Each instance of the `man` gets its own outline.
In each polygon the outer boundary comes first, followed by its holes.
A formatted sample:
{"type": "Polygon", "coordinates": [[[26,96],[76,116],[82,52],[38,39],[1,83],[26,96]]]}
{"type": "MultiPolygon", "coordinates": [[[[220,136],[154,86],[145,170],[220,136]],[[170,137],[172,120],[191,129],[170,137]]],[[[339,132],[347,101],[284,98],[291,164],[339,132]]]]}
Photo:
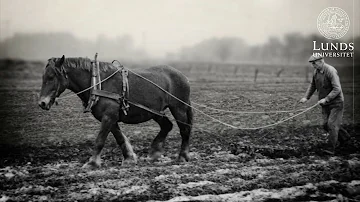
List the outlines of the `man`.
{"type": "Polygon", "coordinates": [[[343,108],[344,98],[341,86],[339,77],[337,71],[334,67],[330,65],[325,63],[323,58],[319,55],[313,55],[307,60],[311,63],[315,70],[311,83],[305,95],[299,102],[303,103],[307,102],[316,90],[318,91],[318,96],[319,100],[318,103],[322,106],[323,126],[325,130],[329,133],[328,138],[328,143],[327,147],[323,149],[323,152],[333,155],[335,153],[335,149],[338,144],[338,139],[340,144],[340,145],[346,143],[350,138],[348,133],[341,126],[343,112],[343,108]]]}

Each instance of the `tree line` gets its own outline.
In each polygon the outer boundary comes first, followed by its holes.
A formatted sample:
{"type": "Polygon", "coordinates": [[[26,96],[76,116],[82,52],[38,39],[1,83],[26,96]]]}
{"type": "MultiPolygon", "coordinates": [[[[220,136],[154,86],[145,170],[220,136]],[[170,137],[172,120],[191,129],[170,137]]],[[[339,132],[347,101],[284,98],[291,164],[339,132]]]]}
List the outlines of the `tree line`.
{"type": "Polygon", "coordinates": [[[111,58],[130,58],[135,56],[140,57],[147,57],[146,52],[143,50],[136,48],[132,37],[128,35],[120,36],[119,37],[110,39],[102,35],[98,36],[95,41],[84,39],[80,39],[69,33],[35,33],[31,34],[27,33],[18,33],[11,37],[0,42],[0,58],[17,58],[35,60],[42,60],[57,56],[59,57],[64,54],[74,56],[79,56],[93,58],[95,53],[97,52],[104,57],[111,58]]]}
{"type": "MultiPolygon", "coordinates": [[[[173,53],[169,53],[167,57],[173,60],[196,61],[232,62],[279,64],[298,64],[306,62],[312,53],[320,51],[314,51],[314,41],[316,41],[316,49],[321,48],[321,42],[326,48],[326,43],[330,44],[343,43],[354,43],[354,50],[332,50],[339,52],[354,52],[354,56],[359,64],[359,49],[355,48],[360,45],[360,37],[356,37],[354,41],[350,40],[345,41],[337,40],[330,40],[318,35],[303,35],[299,33],[288,33],[281,38],[275,37],[269,37],[265,44],[257,45],[251,45],[247,43],[243,39],[234,37],[217,38],[213,38],[201,41],[201,42],[192,46],[182,48],[179,52],[173,53]]],[[[328,58],[327,61],[339,63],[352,63],[352,58],[328,58]]]]}
{"type": "MultiPolygon", "coordinates": [[[[194,45],[180,48],[180,50],[174,53],[168,53],[164,58],[168,60],[189,61],[214,62],[237,62],[267,64],[297,64],[306,62],[310,55],[314,52],[313,41],[317,41],[317,44],[326,43],[354,43],[354,50],[352,50],[354,56],[357,64],[359,63],[359,55],[360,37],[356,37],[354,41],[350,40],[345,41],[335,40],[329,40],[319,35],[303,35],[299,33],[289,33],[281,37],[269,37],[265,43],[257,45],[248,44],[246,41],[238,37],[234,37],[212,38],[204,40],[194,45]]],[[[78,38],[69,33],[17,33],[12,37],[0,42],[0,58],[18,58],[34,60],[42,59],[47,59],[51,57],[65,55],[89,57],[92,58],[97,51],[103,58],[129,59],[131,60],[146,59],[150,58],[146,51],[135,47],[133,38],[128,35],[119,36],[111,39],[101,35],[94,41],[78,38]]],[[[327,61],[338,63],[353,63],[352,58],[328,58],[327,61]]]]}

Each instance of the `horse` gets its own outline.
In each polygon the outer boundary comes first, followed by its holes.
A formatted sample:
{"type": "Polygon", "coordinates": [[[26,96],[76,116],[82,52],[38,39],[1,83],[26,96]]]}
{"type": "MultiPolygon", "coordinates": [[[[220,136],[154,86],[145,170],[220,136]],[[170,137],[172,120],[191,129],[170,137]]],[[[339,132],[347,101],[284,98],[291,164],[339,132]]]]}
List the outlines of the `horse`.
{"type": "MultiPolygon", "coordinates": [[[[168,134],[174,126],[167,116],[151,112],[156,111],[160,112],[169,109],[179,128],[182,140],[179,154],[177,159],[181,162],[185,162],[189,161],[189,142],[193,120],[193,113],[190,101],[190,87],[188,79],[181,72],[170,66],[165,65],[142,68],[132,70],[128,72],[128,85],[130,90],[128,95],[129,107],[127,112],[123,111],[121,104],[116,100],[109,98],[100,96],[98,102],[92,107],[91,112],[96,119],[101,122],[101,127],[96,138],[92,156],[82,167],[94,169],[101,166],[101,153],[108,135],[111,132],[115,138],[118,145],[120,146],[124,159],[121,163],[137,163],[137,157],[128,139],[122,132],[119,125],[120,121],[127,124],[136,124],[148,121],[153,120],[160,126],[160,130],[152,142],[150,150],[150,156],[153,160],[157,160],[163,153],[163,145],[168,134]],[[150,81],[157,85],[150,84],[150,81]],[[138,106],[147,106],[145,108],[138,106]]],[[[79,93],[78,96],[82,101],[85,108],[92,93],[89,90],[81,92],[90,87],[91,83],[91,60],[87,58],[65,58],[64,55],[60,58],[50,58],[44,70],[42,77],[42,85],[39,97],[38,105],[45,110],[50,110],[56,99],[67,89],[75,93],[79,93]]],[[[111,78],[101,83],[102,89],[112,93],[121,94],[123,89],[123,75],[119,72],[115,72],[119,68],[108,62],[98,62],[99,66],[100,78],[103,79],[113,74],[111,78]]]]}

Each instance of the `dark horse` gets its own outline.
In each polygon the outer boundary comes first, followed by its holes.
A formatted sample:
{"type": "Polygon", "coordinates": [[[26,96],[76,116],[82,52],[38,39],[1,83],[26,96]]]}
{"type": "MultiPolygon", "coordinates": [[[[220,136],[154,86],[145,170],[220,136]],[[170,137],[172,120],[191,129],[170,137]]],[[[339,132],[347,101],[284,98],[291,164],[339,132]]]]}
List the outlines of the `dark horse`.
{"type": "MultiPolygon", "coordinates": [[[[193,114],[190,105],[190,87],[187,78],[179,71],[169,66],[156,66],[145,69],[141,69],[131,70],[136,73],[129,72],[128,78],[129,84],[129,101],[136,103],[158,112],[163,111],[168,108],[177,122],[182,140],[178,161],[189,161],[189,139],[191,131],[193,114]],[[155,83],[165,90],[184,102],[177,100],[156,86],[147,81],[137,75],[138,74],[155,83]]],[[[159,124],[161,129],[153,141],[151,147],[151,157],[155,160],[160,156],[163,151],[163,144],[168,133],[172,129],[173,125],[171,121],[166,117],[134,105],[130,103],[129,111],[125,115],[118,101],[104,97],[100,97],[99,101],[93,107],[91,112],[95,118],[101,122],[101,128],[96,139],[93,155],[83,167],[99,167],[101,162],[100,154],[109,132],[113,134],[122,151],[124,157],[124,161],[136,162],[137,158],[128,139],[121,131],[118,122],[123,122],[129,124],[136,124],[148,121],[152,119],[159,124]]],[[[62,58],[53,58],[49,59],[44,71],[41,91],[40,96],[39,105],[42,109],[49,110],[55,100],[65,89],[69,89],[75,93],[77,93],[91,86],[91,60],[86,58],[65,58],[63,55],[62,58]]],[[[102,83],[102,89],[109,92],[116,93],[121,95],[123,87],[122,76],[121,71],[102,83]]],[[[110,63],[100,62],[99,64],[101,80],[106,78],[118,69],[110,63]]],[[[78,95],[86,107],[91,93],[87,91],[78,95]]]]}

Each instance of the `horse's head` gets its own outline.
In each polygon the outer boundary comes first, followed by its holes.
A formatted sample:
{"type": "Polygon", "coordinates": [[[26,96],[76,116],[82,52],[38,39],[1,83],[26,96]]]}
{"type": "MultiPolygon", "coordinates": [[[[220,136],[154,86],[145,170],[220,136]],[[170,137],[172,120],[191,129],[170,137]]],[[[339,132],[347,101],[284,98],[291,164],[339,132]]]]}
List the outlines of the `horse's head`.
{"type": "Polygon", "coordinates": [[[64,67],[63,68],[63,64],[65,60],[65,56],[63,54],[62,58],[53,58],[49,59],[44,71],[44,73],[42,79],[42,86],[40,94],[40,98],[38,103],[41,108],[47,110],[49,110],[52,105],[54,104],[55,100],[55,98],[59,96],[62,92],[64,92],[68,85],[68,81],[67,74],[64,67]]]}

